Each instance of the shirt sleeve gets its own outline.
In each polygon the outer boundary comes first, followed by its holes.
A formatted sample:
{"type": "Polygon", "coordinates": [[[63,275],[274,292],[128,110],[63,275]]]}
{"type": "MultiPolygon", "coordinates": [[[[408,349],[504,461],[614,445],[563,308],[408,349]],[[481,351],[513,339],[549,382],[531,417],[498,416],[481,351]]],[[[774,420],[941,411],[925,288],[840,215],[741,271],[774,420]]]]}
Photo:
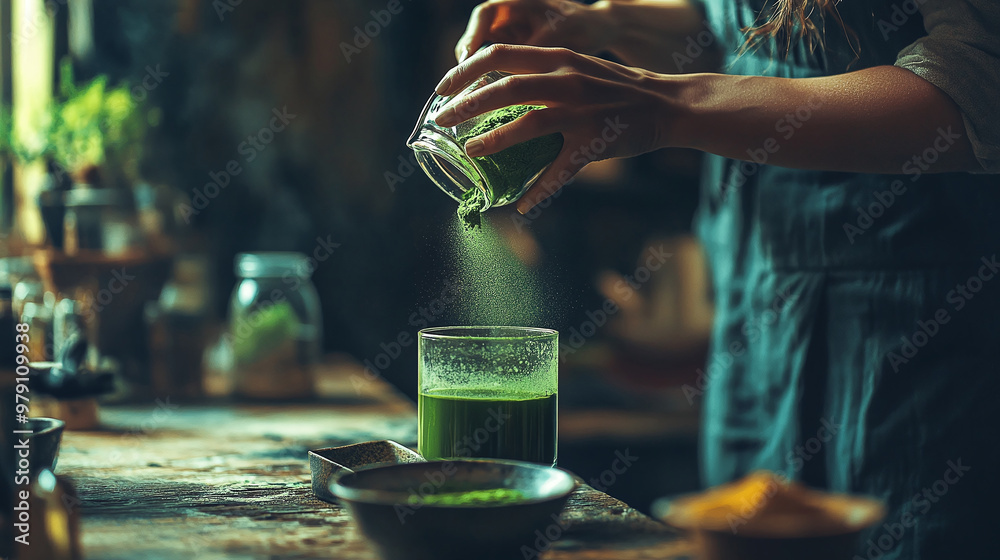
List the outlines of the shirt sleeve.
{"type": "Polygon", "coordinates": [[[904,48],[898,55],[895,65],[910,70],[941,89],[953,99],[961,111],[975,155],[985,172],[1000,173],[1000,44],[1000,0],[916,0],[922,14],[927,35],[904,48]]]}

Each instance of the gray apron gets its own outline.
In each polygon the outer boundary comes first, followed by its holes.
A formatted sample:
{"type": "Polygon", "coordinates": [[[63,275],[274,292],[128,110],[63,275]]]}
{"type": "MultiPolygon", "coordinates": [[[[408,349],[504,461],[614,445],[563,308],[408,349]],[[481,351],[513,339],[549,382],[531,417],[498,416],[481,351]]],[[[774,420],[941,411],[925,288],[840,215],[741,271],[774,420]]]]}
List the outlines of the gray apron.
{"type": "MultiPolygon", "coordinates": [[[[707,156],[696,226],[711,265],[717,309],[711,352],[705,374],[702,468],[706,484],[721,484],[758,469],[771,469],[814,487],[873,495],[888,503],[886,521],[863,535],[856,557],[913,560],[999,557],[992,542],[1000,491],[997,411],[1000,399],[1000,179],[991,175],[914,173],[920,168],[902,168],[897,176],[797,170],[707,156]]],[[[769,47],[727,60],[727,74],[797,77],[832,75],[875,65],[892,65],[900,49],[924,33],[919,13],[887,35],[877,22],[893,17],[890,3],[844,0],[838,8],[862,45],[857,60],[835,22],[827,21],[827,49],[810,53],[800,44],[786,60],[771,60],[769,47]]],[[[723,51],[732,53],[743,43],[740,28],[753,22],[752,0],[707,0],[705,10],[723,51]]],[[[797,126],[807,127],[810,114],[822,105],[797,108],[795,118],[776,123],[773,136],[777,146],[794,144],[797,126]]],[[[946,149],[951,137],[945,129],[937,147],[946,149]]],[[[763,161],[762,146],[751,146],[752,154],[763,161]]]]}

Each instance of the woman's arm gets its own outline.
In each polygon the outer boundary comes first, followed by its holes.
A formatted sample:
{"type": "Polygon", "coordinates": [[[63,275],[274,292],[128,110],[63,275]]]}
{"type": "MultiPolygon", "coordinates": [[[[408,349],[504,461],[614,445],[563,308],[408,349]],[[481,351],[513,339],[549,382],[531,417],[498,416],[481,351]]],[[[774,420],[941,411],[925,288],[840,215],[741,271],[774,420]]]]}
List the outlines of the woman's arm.
{"type": "Polygon", "coordinates": [[[564,134],[563,151],[517,206],[522,213],[552,194],[590,161],[635,155],[665,147],[689,147],[728,157],[788,167],[853,172],[895,173],[965,171],[979,170],[958,108],[946,94],[922,78],[903,68],[884,66],[829,77],[798,79],[702,74],[671,76],[623,66],[563,49],[496,45],[481,51],[446,74],[436,90],[443,95],[452,95],[489,70],[501,70],[514,74],[453,101],[436,118],[440,125],[451,126],[478,114],[513,104],[538,104],[546,107],[469,141],[465,149],[472,157],[491,154],[523,141],[554,132],[564,134]]]}
{"type": "Polygon", "coordinates": [[[581,53],[593,55],[609,52],[630,65],[668,73],[708,71],[717,69],[718,59],[711,33],[705,27],[700,13],[689,0],[601,0],[589,5],[570,0],[490,0],[477,6],[471,15],[466,31],[456,45],[456,57],[461,63],[487,42],[537,46],[566,47],[581,53]]]}
{"type": "Polygon", "coordinates": [[[701,74],[666,80],[660,85],[670,91],[674,109],[664,114],[665,144],[689,147],[728,157],[794,168],[876,173],[927,173],[981,170],[975,157],[958,107],[943,91],[908,70],[892,66],[880,66],[840,75],[802,79],[701,74]]]}

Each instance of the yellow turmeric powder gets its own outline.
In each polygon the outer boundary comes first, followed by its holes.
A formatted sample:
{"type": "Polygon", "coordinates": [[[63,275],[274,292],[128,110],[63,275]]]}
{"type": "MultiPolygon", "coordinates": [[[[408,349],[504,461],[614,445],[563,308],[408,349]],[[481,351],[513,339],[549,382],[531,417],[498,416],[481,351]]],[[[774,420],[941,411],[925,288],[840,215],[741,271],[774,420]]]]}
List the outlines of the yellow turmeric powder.
{"type": "Polygon", "coordinates": [[[769,537],[797,537],[841,534],[857,530],[859,523],[872,515],[859,515],[858,508],[864,506],[875,509],[870,514],[875,515],[880,511],[877,502],[814,491],[771,472],[759,471],[733,483],[717,487],[704,493],[674,502],[667,516],[669,522],[680,527],[727,531],[748,536],[769,537]]]}

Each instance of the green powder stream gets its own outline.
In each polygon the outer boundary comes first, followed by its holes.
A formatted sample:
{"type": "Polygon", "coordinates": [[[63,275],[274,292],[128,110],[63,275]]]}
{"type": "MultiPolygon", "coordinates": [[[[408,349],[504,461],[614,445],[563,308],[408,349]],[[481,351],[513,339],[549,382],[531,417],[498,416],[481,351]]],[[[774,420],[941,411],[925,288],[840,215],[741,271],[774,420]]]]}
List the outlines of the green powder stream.
{"type": "Polygon", "coordinates": [[[483,219],[477,230],[469,230],[462,220],[456,220],[451,232],[453,257],[457,278],[463,289],[456,303],[462,323],[468,325],[495,326],[522,326],[535,327],[542,326],[551,318],[553,311],[552,289],[546,288],[536,267],[525,262],[524,255],[516,253],[498,226],[483,219]]]}
{"type": "Polygon", "coordinates": [[[466,229],[474,229],[481,226],[482,221],[481,212],[486,203],[484,194],[478,189],[469,189],[465,194],[458,208],[458,215],[463,224],[466,229]]]}
{"type": "MultiPolygon", "coordinates": [[[[492,203],[511,202],[517,197],[525,183],[552,162],[558,155],[562,148],[563,138],[559,132],[536,138],[514,145],[491,155],[473,158],[477,163],[485,179],[492,191],[492,203]]],[[[457,139],[462,146],[470,139],[493,130],[511,122],[533,110],[545,108],[540,106],[524,105],[515,105],[495,110],[457,139]]],[[[478,189],[471,189],[458,207],[458,214],[466,228],[473,229],[481,226],[480,213],[485,204],[484,194],[478,189]]]]}

